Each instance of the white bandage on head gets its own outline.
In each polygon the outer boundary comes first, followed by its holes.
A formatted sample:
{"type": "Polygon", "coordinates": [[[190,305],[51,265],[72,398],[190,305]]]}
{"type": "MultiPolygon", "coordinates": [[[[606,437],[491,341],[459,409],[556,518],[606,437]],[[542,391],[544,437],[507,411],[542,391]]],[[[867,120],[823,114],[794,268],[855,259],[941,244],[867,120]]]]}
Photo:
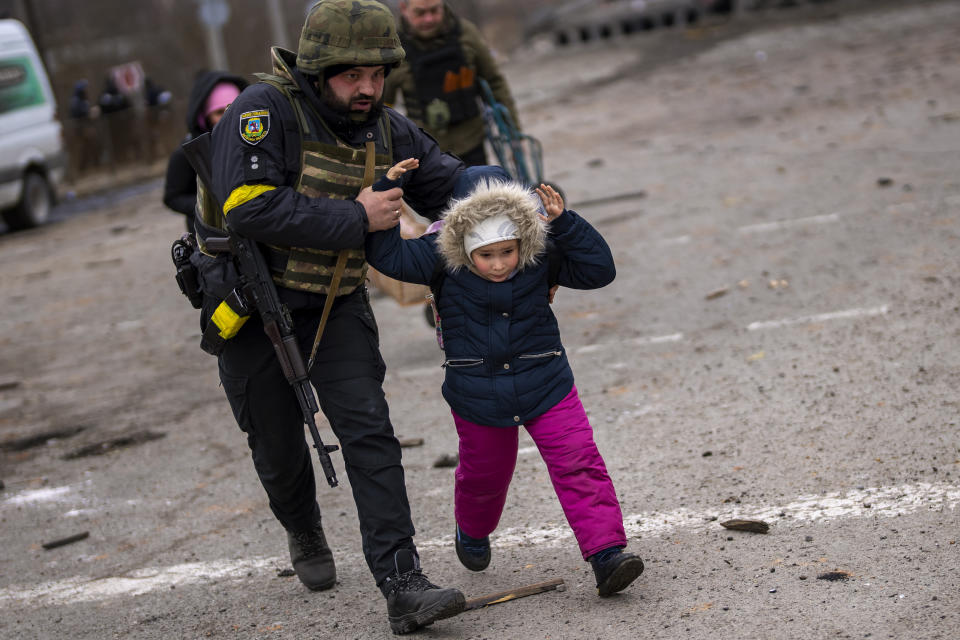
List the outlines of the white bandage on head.
{"type": "Polygon", "coordinates": [[[519,238],[516,224],[506,214],[500,214],[486,219],[476,224],[465,234],[464,241],[465,251],[472,261],[472,252],[479,248],[502,241],[519,238]]]}

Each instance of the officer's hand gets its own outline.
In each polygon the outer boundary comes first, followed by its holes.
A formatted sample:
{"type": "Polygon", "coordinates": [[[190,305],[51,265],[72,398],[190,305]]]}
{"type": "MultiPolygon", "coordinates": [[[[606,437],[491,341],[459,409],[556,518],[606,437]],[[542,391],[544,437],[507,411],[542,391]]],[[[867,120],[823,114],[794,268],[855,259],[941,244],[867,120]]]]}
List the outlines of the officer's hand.
{"type": "Polygon", "coordinates": [[[368,218],[368,231],[372,232],[389,229],[396,226],[399,222],[403,191],[399,188],[393,188],[386,191],[373,191],[371,187],[366,187],[356,196],[356,201],[363,205],[368,218]]]}

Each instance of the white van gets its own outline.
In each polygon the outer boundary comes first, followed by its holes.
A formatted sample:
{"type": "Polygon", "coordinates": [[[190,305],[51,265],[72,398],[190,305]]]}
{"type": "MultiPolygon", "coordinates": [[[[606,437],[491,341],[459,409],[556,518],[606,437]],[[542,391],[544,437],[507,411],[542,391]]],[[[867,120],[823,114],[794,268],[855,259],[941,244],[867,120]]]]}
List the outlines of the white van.
{"type": "Polygon", "coordinates": [[[55,100],[45,69],[29,34],[21,22],[11,19],[0,19],[0,132],[0,211],[10,229],[23,229],[36,226],[46,221],[55,202],[57,189],[65,175],[66,161],[61,125],[57,118],[55,100]]]}

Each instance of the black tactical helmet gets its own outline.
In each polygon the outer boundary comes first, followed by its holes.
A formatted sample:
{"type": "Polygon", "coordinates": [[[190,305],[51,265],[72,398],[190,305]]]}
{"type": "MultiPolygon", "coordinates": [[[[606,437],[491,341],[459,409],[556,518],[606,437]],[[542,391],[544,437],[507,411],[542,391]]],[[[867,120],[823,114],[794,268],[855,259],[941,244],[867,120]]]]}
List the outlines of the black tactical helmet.
{"type": "Polygon", "coordinates": [[[374,0],[322,0],[312,7],[305,21],[299,42],[296,63],[297,68],[303,73],[319,76],[323,76],[323,70],[332,66],[366,66],[383,65],[395,68],[403,59],[405,54],[399,39],[393,14],[386,6],[374,0]]]}

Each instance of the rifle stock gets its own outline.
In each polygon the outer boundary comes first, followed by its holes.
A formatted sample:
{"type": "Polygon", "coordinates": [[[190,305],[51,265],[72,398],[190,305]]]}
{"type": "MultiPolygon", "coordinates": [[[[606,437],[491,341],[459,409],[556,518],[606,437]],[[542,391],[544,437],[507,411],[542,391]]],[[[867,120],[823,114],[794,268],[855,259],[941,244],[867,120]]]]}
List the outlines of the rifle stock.
{"type": "MultiPolygon", "coordinates": [[[[339,486],[329,453],[339,449],[338,445],[325,445],[321,440],[314,416],[319,410],[309,379],[309,374],[294,331],[293,321],[288,309],[280,300],[268,266],[256,242],[230,230],[227,238],[205,237],[205,243],[208,249],[215,252],[230,251],[241,276],[243,293],[248,300],[254,304],[261,318],[264,330],[273,346],[285,378],[294,390],[304,421],[308,428],[317,450],[320,464],[328,483],[332,487],[339,486]]],[[[182,149],[207,191],[213,195],[212,185],[210,134],[206,133],[183,144],[182,149]]]]}

